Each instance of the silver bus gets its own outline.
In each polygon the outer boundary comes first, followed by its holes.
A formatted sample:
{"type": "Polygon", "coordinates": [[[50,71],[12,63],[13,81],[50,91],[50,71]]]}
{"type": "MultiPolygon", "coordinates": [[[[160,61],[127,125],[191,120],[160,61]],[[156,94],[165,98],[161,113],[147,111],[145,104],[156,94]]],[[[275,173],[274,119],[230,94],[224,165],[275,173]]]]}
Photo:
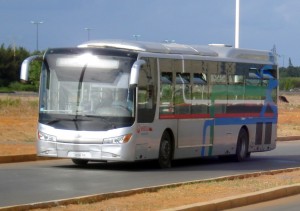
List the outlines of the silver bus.
{"type": "MultiPolygon", "coordinates": [[[[85,165],[90,161],[139,161],[156,159],[162,168],[170,167],[172,160],[178,159],[217,156],[241,161],[249,157],[250,153],[271,150],[276,147],[278,76],[276,55],[269,51],[238,49],[225,45],[188,45],[173,43],[159,43],[136,41],[105,40],[101,41],[91,41],[72,48],[62,48],[48,49],[43,56],[40,80],[38,125],[37,132],[37,156],[69,158],[77,165],[85,165]]],[[[23,61],[21,72],[21,80],[28,80],[30,62],[39,57],[33,56],[23,61]]]]}

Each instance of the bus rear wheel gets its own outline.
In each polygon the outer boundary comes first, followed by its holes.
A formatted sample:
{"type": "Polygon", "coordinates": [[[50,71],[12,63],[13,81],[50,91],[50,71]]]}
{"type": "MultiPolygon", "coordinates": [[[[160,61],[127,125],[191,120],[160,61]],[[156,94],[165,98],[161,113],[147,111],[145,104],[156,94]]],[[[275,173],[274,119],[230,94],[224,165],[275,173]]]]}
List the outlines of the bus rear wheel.
{"type": "Polygon", "coordinates": [[[237,141],[236,153],[234,157],[234,160],[238,162],[245,160],[246,158],[250,156],[250,153],[248,153],[249,139],[247,131],[243,128],[242,128],[239,133],[237,141]]]}
{"type": "Polygon", "coordinates": [[[78,159],[72,159],[72,162],[77,165],[82,166],[84,166],[88,164],[88,160],[78,159]]]}
{"type": "Polygon", "coordinates": [[[171,167],[172,155],[172,140],[171,136],[169,132],[165,131],[162,136],[160,144],[159,155],[158,161],[159,163],[160,168],[169,168],[171,167]]]}

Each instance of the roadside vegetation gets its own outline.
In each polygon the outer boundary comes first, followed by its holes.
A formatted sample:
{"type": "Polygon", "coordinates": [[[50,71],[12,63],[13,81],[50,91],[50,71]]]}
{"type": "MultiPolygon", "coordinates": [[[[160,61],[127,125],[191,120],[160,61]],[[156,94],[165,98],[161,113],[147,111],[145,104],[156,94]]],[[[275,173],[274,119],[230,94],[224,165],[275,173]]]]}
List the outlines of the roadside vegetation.
{"type": "Polygon", "coordinates": [[[20,83],[20,71],[21,65],[24,59],[25,59],[31,55],[39,55],[43,53],[35,51],[31,53],[27,50],[21,47],[11,47],[13,46],[5,47],[3,43],[0,47],[0,92],[27,91],[38,91],[40,68],[41,70],[41,64],[38,62],[34,62],[31,66],[31,70],[29,76],[29,83],[26,84],[20,83]]]}
{"type": "Polygon", "coordinates": [[[14,96],[6,95],[1,94],[0,97],[0,156],[14,155],[29,154],[36,154],[35,145],[35,139],[37,120],[38,98],[35,96],[14,96]]]}

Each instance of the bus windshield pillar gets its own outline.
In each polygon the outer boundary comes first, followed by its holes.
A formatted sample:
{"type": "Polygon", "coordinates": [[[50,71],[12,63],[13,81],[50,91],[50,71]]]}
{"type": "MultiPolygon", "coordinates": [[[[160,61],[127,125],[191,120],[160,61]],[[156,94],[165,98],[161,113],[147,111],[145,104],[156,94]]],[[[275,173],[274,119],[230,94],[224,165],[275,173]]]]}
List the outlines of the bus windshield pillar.
{"type": "Polygon", "coordinates": [[[136,85],[138,83],[139,71],[142,65],[144,65],[146,62],[143,60],[137,60],[133,65],[131,69],[130,82],[131,87],[132,85],[136,85]]]}

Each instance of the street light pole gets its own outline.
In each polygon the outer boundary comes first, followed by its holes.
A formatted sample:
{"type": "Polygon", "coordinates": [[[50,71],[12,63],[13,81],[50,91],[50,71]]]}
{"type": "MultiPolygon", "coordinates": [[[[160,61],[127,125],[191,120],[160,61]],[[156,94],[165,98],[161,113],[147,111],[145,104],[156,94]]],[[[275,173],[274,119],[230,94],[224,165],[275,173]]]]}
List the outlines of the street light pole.
{"type": "Polygon", "coordinates": [[[39,24],[43,24],[43,21],[31,21],[31,23],[36,25],[36,50],[39,51],[39,24]]]}
{"type": "Polygon", "coordinates": [[[138,34],[133,34],[135,35],[131,35],[135,38],[136,41],[142,36],[138,34]]]}
{"type": "Polygon", "coordinates": [[[240,0],[236,0],[236,9],[235,24],[235,48],[239,48],[239,24],[240,8],[240,0]]]}
{"type": "Polygon", "coordinates": [[[83,28],[87,31],[88,37],[88,42],[90,39],[90,30],[91,32],[92,28],[83,28]]]}

